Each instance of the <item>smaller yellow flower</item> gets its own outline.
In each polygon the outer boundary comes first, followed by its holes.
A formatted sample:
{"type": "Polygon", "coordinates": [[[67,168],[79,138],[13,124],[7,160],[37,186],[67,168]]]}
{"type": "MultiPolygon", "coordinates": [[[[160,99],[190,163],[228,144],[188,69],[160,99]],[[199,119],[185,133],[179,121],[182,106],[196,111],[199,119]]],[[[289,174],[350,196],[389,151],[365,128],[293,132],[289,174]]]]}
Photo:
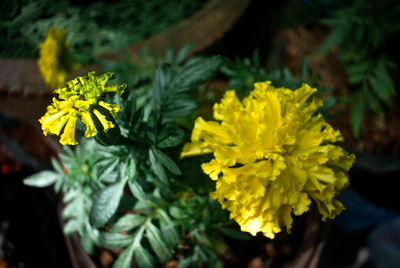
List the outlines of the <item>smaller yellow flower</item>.
{"type": "Polygon", "coordinates": [[[105,132],[114,127],[114,124],[107,118],[114,117],[120,108],[119,105],[107,103],[101,99],[105,93],[116,92],[121,96],[124,91],[127,84],[106,86],[107,82],[113,77],[113,73],[108,73],[97,76],[94,71],[88,74],[88,77],[78,77],[66,83],[66,87],[56,89],[54,92],[58,94],[58,99],[53,97],[53,103],[47,107],[47,113],[38,120],[42,125],[42,130],[45,135],[50,134],[59,135],[64,127],[64,131],[59,142],[64,145],[76,145],[75,134],[75,130],[78,117],[86,128],[85,137],[94,137],[98,132],[98,127],[105,132]]]}
{"type": "Polygon", "coordinates": [[[40,50],[39,51],[40,57],[38,61],[38,66],[41,73],[46,83],[51,87],[55,87],[62,86],[65,82],[67,78],[68,73],[72,70],[72,57],[69,51],[69,46],[66,42],[67,30],[63,31],[60,29],[55,29],[52,27],[50,27],[47,34],[46,39],[40,46],[40,50]]]}

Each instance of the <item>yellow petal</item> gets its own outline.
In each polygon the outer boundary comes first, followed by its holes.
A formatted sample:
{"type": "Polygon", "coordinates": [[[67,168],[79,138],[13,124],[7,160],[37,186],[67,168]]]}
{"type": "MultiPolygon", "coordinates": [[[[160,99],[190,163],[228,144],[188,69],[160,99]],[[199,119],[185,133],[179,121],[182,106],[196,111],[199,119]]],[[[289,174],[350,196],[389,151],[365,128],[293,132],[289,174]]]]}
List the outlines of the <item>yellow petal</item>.
{"type": "Polygon", "coordinates": [[[120,106],[117,104],[110,104],[103,101],[99,101],[99,105],[107,109],[113,117],[115,117],[117,113],[120,109],[120,106]]]}
{"type": "Polygon", "coordinates": [[[64,145],[76,145],[77,143],[75,139],[75,130],[77,118],[75,114],[75,116],[71,115],[70,117],[69,115],[68,121],[64,129],[64,131],[62,135],[61,136],[60,143],[64,145]]]}
{"type": "Polygon", "coordinates": [[[93,112],[102,125],[104,130],[104,132],[106,132],[110,129],[114,127],[114,124],[110,121],[107,120],[105,116],[96,109],[93,109],[93,112]]]}
{"type": "Polygon", "coordinates": [[[85,136],[87,137],[91,137],[95,136],[98,132],[96,128],[90,113],[88,112],[83,112],[81,118],[82,122],[85,126],[86,127],[85,136]]]}

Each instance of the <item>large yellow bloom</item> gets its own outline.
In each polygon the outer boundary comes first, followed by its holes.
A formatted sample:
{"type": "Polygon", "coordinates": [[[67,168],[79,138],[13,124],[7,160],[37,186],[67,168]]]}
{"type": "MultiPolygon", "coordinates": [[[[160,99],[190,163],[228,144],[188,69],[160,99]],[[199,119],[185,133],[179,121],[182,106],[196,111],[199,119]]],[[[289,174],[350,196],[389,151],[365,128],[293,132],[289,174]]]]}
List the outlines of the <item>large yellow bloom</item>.
{"type": "Polygon", "coordinates": [[[60,29],[55,29],[52,27],[50,27],[47,34],[45,41],[40,45],[40,49],[39,51],[40,57],[38,61],[38,66],[41,73],[46,83],[51,87],[55,87],[62,86],[66,80],[68,73],[72,70],[71,56],[69,51],[69,47],[66,42],[67,31],[63,31],[60,29]]]}
{"type": "Polygon", "coordinates": [[[79,117],[86,128],[85,135],[87,137],[95,136],[98,132],[98,126],[101,126],[102,130],[106,131],[114,127],[113,123],[107,119],[107,117],[116,115],[120,108],[118,104],[110,104],[103,101],[102,98],[105,93],[116,92],[121,96],[127,84],[106,86],[107,82],[113,77],[113,73],[106,73],[96,77],[95,71],[88,73],[88,77],[78,77],[66,83],[66,87],[57,89],[53,92],[58,94],[58,99],[53,97],[53,103],[47,107],[47,111],[45,115],[41,117],[39,121],[42,125],[42,129],[45,135],[50,134],[60,135],[61,131],[64,127],[64,131],[59,142],[64,145],[68,144],[73,145],[77,144],[75,137],[75,129],[77,120],[79,117]]]}
{"type": "Polygon", "coordinates": [[[230,216],[237,221],[243,231],[249,232],[253,235],[260,232],[272,239],[284,226],[289,232],[293,221],[292,214],[300,215],[307,211],[312,199],[317,204],[323,219],[333,218],[341,212],[344,208],[340,201],[333,198],[348,185],[347,173],[355,159],[354,155],[350,155],[333,143],[344,140],[339,132],[333,129],[316,110],[323,105],[320,99],[311,96],[316,90],[305,84],[295,91],[285,88],[274,88],[269,82],[255,83],[255,88],[248,97],[241,102],[233,91],[226,92],[220,103],[214,105],[214,118],[219,122],[203,120],[200,116],[195,122],[190,143],[185,145],[181,157],[209,153],[213,153],[215,158],[201,166],[203,171],[216,181],[216,191],[211,193],[211,197],[218,200],[222,206],[230,211],[230,216]]]}

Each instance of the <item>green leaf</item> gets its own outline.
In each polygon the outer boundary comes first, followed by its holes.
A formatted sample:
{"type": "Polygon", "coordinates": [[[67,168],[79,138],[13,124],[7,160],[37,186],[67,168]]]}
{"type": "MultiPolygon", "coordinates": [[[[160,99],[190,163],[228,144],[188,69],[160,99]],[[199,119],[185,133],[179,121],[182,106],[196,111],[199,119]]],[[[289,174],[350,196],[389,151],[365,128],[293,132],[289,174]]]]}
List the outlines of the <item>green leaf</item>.
{"type": "Polygon", "coordinates": [[[126,246],[132,242],[134,238],[132,235],[127,235],[116,233],[100,232],[100,242],[101,246],[103,246],[109,249],[118,249],[122,248],[126,246]]]}
{"type": "Polygon", "coordinates": [[[49,186],[54,183],[59,179],[59,175],[53,171],[50,171],[46,170],[32,175],[24,179],[23,183],[26,185],[36,187],[45,187],[49,186]]]}
{"type": "Polygon", "coordinates": [[[99,180],[106,182],[112,183],[115,182],[118,176],[117,172],[115,172],[116,167],[120,164],[120,159],[117,157],[113,157],[109,158],[106,158],[105,160],[97,162],[95,165],[99,167],[101,175],[100,174],[99,180]]]}
{"type": "Polygon", "coordinates": [[[335,45],[341,43],[344,35],[342,31],[339,29],[334,29],[323,42],[320,46],[318,50],[317,55],[321,55],[324,54],[335,45]]]}
{"type": "Polygon", "coordinates": [[[160,230],[154,225],[150,222],[147,224],[146,234],[152,248],[158,257],[162,262],[165,262],[169,260],[172,256],[171,251],[170,251],[162,237],[160,230]]]}
{"type": "Polygon", "coordinates": [[[132,242],[118,257],[116,261],[114,263],[112,267],[115,268],[131,268],[132,263],[133,253],[135,246],[134,242],[133,244],[132,242]]]}
{"type": "Polygon", "coordinates": [[[227,236],[238,240],[247,240],[251,239],[251,237],[248,233],[244,233],[238,230],[230,228],[226,228],[222,227],[218,229],[227,236]]]}
{"type": "Polygon", "coordinates": [[[364,74],[368,71],[369,65],[369,63],[365,61],[361,61],[359,62],[353,63],[348,66],[347,69],[347,73],[348,71],[350,78],[351,76],[362,75],[366,75],[364,74]]]}
{"type": "Polygon", "coordinates": [[[371,88],[376,95],[381,101],[387,105],[390,105],[391,103],[391,99],[390,90],[389,88],[385,88],[383,84],[375,77],[373,76],[367,77],[370,84],[371,88]]]}
{"type": "Polygon", "coordinates": [[[170,99],[174,99],[176,94],[186,92],[197,88],[214,75],[216,71],[222,63],[222,59],[218,56],[207,58],[202,58],[190,63],[190,64],[184,66],[178,74],[174,78],[171,84],[170,89],[170,99]]]}
{"type": "Polygon", "coordinates": [[[383,114],[383,108],[381,103],[377,97],[372,93],[367,84],[364,84],[363,88],[363,92],[366,102],[366,106],[376,114],[380,116],[381,115],[383,114]]]}
{"type": "Polygon", "coordinates": [[[121,166],[121,176],[126,178],[127,180],[132,179],[135,177],[136,173],[136,164],[133,158],[129,157],[123,162],[123,163],[121,166]]]}
{"type": "Polygon", "coordinates": [[[168,180],[165,170],[162,165],[156,157],[154,151],[155,150],[150,149],[149,152],[149,159],[151,168],[156,175],[157,175],[161,182],[167,184],[169,183],[168,180]]]}
{"type": "Polygon", "coordinates": [[[146,210],[151,209],[156,207],[156,204],[150,200],[140,200],[137,202],[136,203],[134,207],[134,210],[146,210]]]}
{"type": "Polygon", "coordinates": [[[362,123],[365,111],[365,101],[363,97],[358,97],[360,98],[357,98],[355,103],[350,110],[350,118],[351,128],[354,135],[358,138],[359,136],[362,123]]]}
{"type": "Polygon", "coordinates": [[[163,166],[165,167],[174,174],[177,175],[181,175],[182,173],[179,168],[173,160],[167,155],[160,150],[156,149],[157,148],[152,148],[152,149],[154,152],[154,154],[163,166]]]}
{"type": "Polygon", "coordinates": [[[55,170],[61,175],[64,175],[65,174],[63,170],[58,162],[56,158],[52,157],[51,160],[52,165],[55,170]]]}
{"type": "Polygon", "coordinates": [[[387,63],[381,61],[378,65],[375,71],[375,74],[380,83],[382,83],[382,85],[390,94],[391,95],[395,94],[396,92],[395,88],[389,73],[386,67],[387,63]]]}
{"type": "Polygon", "coordinates": [[[137,263],[138,263],[140,268],[151,268],[155,267],[155,262],[154,258],[150,255],[148,251],[141,246],[139,246],[135,248],[134,254],[136,258],[137,263]]]}
{"type": "Polygon", "coordinates": [[[181,209],[177,207],[174,206],[169,208],[169,212],[174,218],[178,219],[182,219],[188,216],[187,215],[182,209],[181,209]]]}
{"type": "Polygon", "coordinates": [[[87,252],[90,254],[94,254],[94,244],[91,238],[91,237],[87,231],[84,231],[81,235],[81,239],[82,245],[86,251],[87,252]]]}
{"type": "Polygon", "coordinates": [[[164,93],[166,90],[168,80],[167,77],[167,70],[170,66],[167,64],[162,64],[157,68],[153,82],[153,93],[151,102],[152,108],[153,110],[158,111],[161,107],[163,97],[164,93]]]}
{"type": "Polygon", "coordinates": [[[180,144],[183,140],[184,135],[184,131],[181,129],[173,125],[172,126],[167,124],[161,131],[157,138],[157,142],[159,143],[156,145],[160,148],[167,148],[176,146],[180,144]]]}
{"type": "Polygon", "coordinates": [[[116,233],[124,231],[129,231],[144,223],[146,219],[144,216],[137,214],[127,214],[118,219],[118,220],[112,227],[110,230],[111,233],[116,233]]]}
{"type": "Polygon", "coordinates": [[[89,215],[90,221],[93,225],[98,228],[104,226],[111,217],[115,212],[118,206],[123,193],[123,190],[126,183],[126,179],[121,179],[120,181],[112,185],[108,186],[102,190],[94,201],[89,215]]]}
{"type": "Polygon", "coordinates": [[[79,221],[75,219],[71,219],[64,225],[63,230],[63,231],[65,235],[69,235],[73,233],[78,231],[79,229],[79,221]]]}
{"type": "Polygon", "coordinates": [[[139,200],[143,200],[146,199],[146,194],[143,189],[142,187],[136,180],[132,179],[128,181],[129,190],[130,189],[134,197],[135,197],[139,200]]]}
{"type": "Polygon", "coordinates": [[[160,219],[160,224],[162,233],[166,243],[167,243],[170,248],[172,248],[176,246],[176,245],[179,241],[179,235],[174,224],[174,223],[165,211],[160,209],[158,212],[161,218],[160,219]]]}
{"type": "Polygon", "coordinates": [[[181,97],[173,101],[169,102],[163,110],[163,117],[166,118],[176,118],[183,117],[190,114],[194,111],[196,110],[199,105],[197,101],[192,99],[184,99],[181,97]]]}

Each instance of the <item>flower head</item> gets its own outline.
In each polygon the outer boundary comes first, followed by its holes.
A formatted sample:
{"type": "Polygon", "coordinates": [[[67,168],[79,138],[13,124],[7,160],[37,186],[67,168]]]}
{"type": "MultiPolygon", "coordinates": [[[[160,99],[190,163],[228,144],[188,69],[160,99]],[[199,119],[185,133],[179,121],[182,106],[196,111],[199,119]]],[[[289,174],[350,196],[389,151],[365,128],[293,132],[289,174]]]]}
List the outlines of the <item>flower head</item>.
{"type": "Polygon", "coordinates": [[[58,94],[58,99],[53,97],[53,103],[47,107],[47,111],[45,115],[41,117],[39,121],[42,125],[42,129],[45,135],[50,134],[59,135],[64,127],[64,131],[59,142],[64,145],[68,144],[73,145],[77,144],[75,137],[75,128],[78,117],[86,127],[85,136],[89,137],[95,136],[98,132],[98,127],[105,132],[114,127],[114,125],[110,118],[114,117],[120,108],[118,104],[110,104],[102,100],[105,93],[116,92],[121,96],[127,84],[106,86],[107,82],[113,77],[113,73],[106,73],[96,77],[95,71],[88,73],[88,77],[78,77],[66,83],[66,87],[56,89],[54,92],[58,94]]]}
{"type": "Polygon", "coordinates": [[[295,91],[285,88],[274,88],[269,82],[255,83],[255,89],[241,102],[233,91],[226,92],[220,103],[214,105],[214,118],[219,121],[205,121],[201,117],[196,120],[190,143],[185,145],[181,157],[209,153],[213,153],[214,159],[202,165],[203,171],[216,181],[216,191],[211,193],[211,197],[218,200],[222,206],[230,211],[230,217],[238,222],[242,230],[255,235],[259,232],[272,239],[284,226],[289,232],[293,221],[292,214],[300,215],[307,211],[312,200],[317,204],[323,219],[333,218],[341,212],[344,208],[340,201],[336,200],[335,196],[348,185],[347,172],[353,164],[355,157],[333,143],[344,140],[339,131],[333,129],[316,110],[322,106],[322,100],[311,96],[316,90],[305,84],[295,91]]]}
{"type": "Polygon", "coordinates": [[[69,47],[66,43],[66,39],[67,31],[63,31],[60,29],[55,29],[52,27],[50,27],[47,34],[46,39],[40,46],[40,50],[39,51],[40,57],[38,61],[38,66],[41,73],[45,81],[49,86],[54,87],[61,86],[66,80],[68,74],[72,68],[71,56],[69,51],[69,47]]]}

